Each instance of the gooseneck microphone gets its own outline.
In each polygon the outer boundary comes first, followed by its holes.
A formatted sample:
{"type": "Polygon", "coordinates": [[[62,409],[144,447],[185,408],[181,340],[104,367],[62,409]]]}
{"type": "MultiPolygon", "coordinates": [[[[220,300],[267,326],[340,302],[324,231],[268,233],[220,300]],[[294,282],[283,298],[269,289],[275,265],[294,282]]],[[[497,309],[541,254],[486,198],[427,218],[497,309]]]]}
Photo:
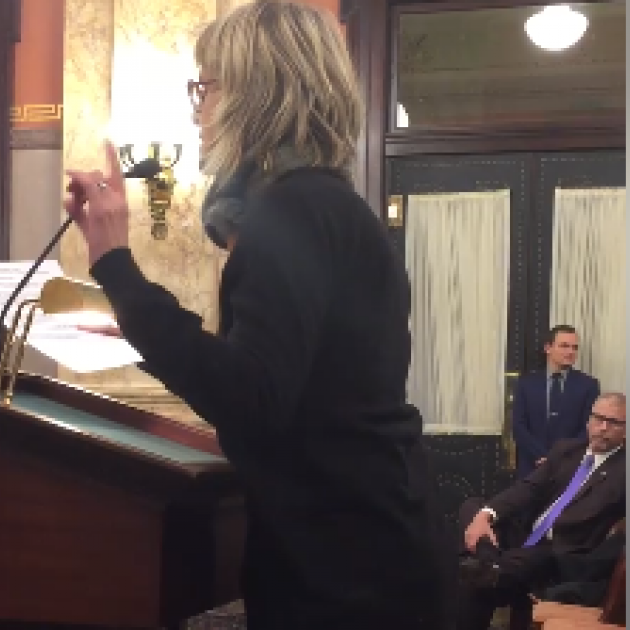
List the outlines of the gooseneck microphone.
{"type": "Polygon", "coordinates": [[[125,178],[129,178],[152,179],[159,174],[162,168],[158,160],[154,158],[148,158],[133,164],[130,169],[123,174],[125,178]]]}
{"type": "MultiPolygon", "coordinates": [[[[50,241],[25,274],[12,292],[0,312],[0,344],[3,344],[3,338],[4,320],[11,307],[14,303],[18,296],[64,234],[74,220],[73,216],[69,216],[55,234],[50,241]]],[[[137,163],[133,164],[131,168],[123,174],[125,178],[153,179],[162,169],[157,159],[153,158],[148,158],[137,163]]],[[[70,182],[69,191],[77,194],[81,193],[70,182]]]]}

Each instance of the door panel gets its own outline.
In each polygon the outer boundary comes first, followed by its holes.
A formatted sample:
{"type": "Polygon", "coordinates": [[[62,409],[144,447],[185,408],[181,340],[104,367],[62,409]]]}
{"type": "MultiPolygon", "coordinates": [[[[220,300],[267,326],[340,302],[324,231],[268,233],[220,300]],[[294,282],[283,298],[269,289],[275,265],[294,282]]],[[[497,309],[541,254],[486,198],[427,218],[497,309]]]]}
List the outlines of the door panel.
{"type": "Polygon", "coordinates": [[[531,234],[528,245],[529,277],[527,323],[527,349],[526,364],[531,368],[539,367],[543,360],[542,351],[544,336],[549,327],[552,248],[552,239],[554,191],[556,187],[575,188],[624,187],[626,183],[626,168],[625,151],[611,151],[572,153],[554,153],[538,154],[532,164],[532,180],[534,184],[530,213],[531,217],[531,234]]]}
{"type": "Polygon", "coordinates": [[[488,496],[510,483],[513,451],[502,448],[511,444],[510,416],[511,392],[516,376],[523,371],[538,368],[541,362],[542,341],[549,324],[549,303],[554,191],[555,187],[612,187],[625,186],[625,153],[620,150],[605,151],[550,153],[523,153],[491,155],[445,156],[412,155],[389,158],[386,163],[387,196],[398,195],[402,202],[402,216],[388,222],[388,230],[399,251],[404,258],[407,199],[408,195],[445,192],[469,192],[509,188],[511,192],[510,284],[508,322],[508,347],[506,365],[506,423],[504,436],[427,436],[427,446],[442,493],[446,511],[454,528],[458,507],[466,497],[473,495],[488,496]]]}

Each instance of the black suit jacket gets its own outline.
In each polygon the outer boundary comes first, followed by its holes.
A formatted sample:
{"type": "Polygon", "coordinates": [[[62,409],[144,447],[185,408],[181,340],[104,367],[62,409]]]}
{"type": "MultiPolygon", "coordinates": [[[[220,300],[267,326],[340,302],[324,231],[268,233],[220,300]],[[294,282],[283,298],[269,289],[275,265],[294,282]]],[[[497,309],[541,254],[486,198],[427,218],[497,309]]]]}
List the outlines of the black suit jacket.
{"type": "MultiPolygon", "coordinates": [[[[597,468],[582,487],[572,502],[567,505],[553,525],[552,547],[555,554],[590,551],[603,542],[613,525],[625,515],[625,445],[608,457],[601,466],[597,468]]],[[[587,442],[580,440],[564,440],[557,443],[548,454],[547,461],[526,478],[519,480],[509,488],[494,497],[487,505],[496,512],[498,521],[526,513],[538,517],[564,492],[586,452],[587,442]]],[[[533,521],[527,524],[530,532],[533,521]]]]}
{"type": "Polygon", "coordinates": [[[586,438],[586,427],[592,406],[600,392],[599,382],[591,376],[578,370],[570,369],[567,373],[564,385],[561,406],[558,416],[549,421],[547,417],[547,371],[543,370],[522,375],[515,386],[512,418],[514,439],[516,444],[518,476],[523,477],[535,469],[535,461],[546,456],[553,444],[563,438],[586,438]]]}

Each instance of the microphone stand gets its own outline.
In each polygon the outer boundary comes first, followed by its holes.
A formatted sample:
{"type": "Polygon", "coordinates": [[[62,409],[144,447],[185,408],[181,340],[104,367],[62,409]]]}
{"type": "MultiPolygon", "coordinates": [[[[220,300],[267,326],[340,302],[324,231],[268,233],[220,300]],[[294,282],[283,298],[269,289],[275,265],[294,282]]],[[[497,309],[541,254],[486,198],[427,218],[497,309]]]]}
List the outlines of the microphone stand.
{"type": "Polygon", "coordinates": [[[55,234],[19,282],[0,311],[0,330],[2,334],[0,334],[0,347],[4,346],[4,335],[6,331],[4,323],[5,318],[9,310],[21,292],[61,238],[73,221],[73,217],[69,216],[55,234]]]}
{"type": "MultiPolygon", "coordinates": [[[[20,293],[24,288],[67,230],[74,220],[72,216],[69,216],[55,234],[19,282],[0,311],[0,352],[4,346],[6,331],[4,321],[8,312],[20,293]]],[[[124,174],[124,178],[142,178],[149,179],[156,176],[161,170],[161,166],[157,160],[153,158],[148,158],[134,165],[131,169],[124,174]]],[[[70,190],[76,194],[78,190],[70,190]]]]}

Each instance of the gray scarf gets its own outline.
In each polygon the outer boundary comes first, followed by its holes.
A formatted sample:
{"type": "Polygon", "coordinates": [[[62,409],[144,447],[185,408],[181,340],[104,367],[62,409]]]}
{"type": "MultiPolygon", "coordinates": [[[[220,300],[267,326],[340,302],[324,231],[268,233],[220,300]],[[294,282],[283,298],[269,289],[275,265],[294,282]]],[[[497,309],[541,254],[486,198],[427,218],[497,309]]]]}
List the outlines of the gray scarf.
{"type": "Polygon", "coordinates": [[[201,206],[201,219],[207,236],[219,247],[223,249],[227,248],[227,241],[229,236],[237,233],[246,215],[247,200],[251,195],[260,191],[286,172],[311,165],[312,161],[301,155],[292,147],[284,145],[275,150],[272,158],[264,168],[260,167],[255,160],[247,160],[240,166],[223,186],[212,186],[208,191],[201,206]]]}

